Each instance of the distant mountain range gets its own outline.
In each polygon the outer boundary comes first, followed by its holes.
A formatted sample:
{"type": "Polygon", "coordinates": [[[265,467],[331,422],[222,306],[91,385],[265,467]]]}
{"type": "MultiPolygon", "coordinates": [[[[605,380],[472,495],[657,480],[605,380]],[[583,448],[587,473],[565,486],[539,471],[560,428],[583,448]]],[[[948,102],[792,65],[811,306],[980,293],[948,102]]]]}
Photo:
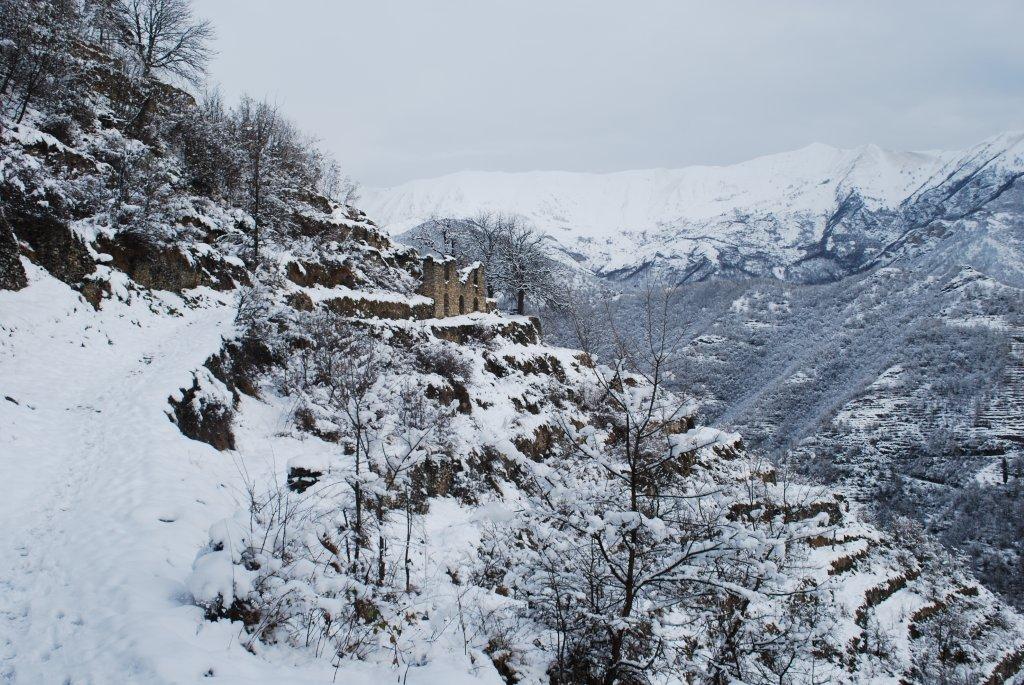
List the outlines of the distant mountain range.
{"type": "Polygon", "coordinates": [[[988,139],[965,151],[893,152],[871,145],[847,150],[816,143],[796,151],[766,156],[730,166],[704,166],[609,173],[532,172],[524,173],[466,172],[364,192],[363,207],[396,236],[435,216],[465,217],[484,211],[522,214],[553,239],[553,246],[586,269],[609,280],[629,282],[654,272],[681,283],[717,278],[771,277],[792,282],[828,282],[941,245],[955,246],[969,264],[1010,282],[1024,284],[1024,199],[1020,180],[1024,172],[1024,132],[1007,132],[988,139]]]}
{"type": "MultiPolygon", "coordinates": [[[[680,387],[700,398],[705,419],[712,425],[741,432],[751,448],[810,476],[845,486],[883,521],[904,514],[919,521],[952,548],[968,554],[977,576],[1020,607],[1024,601],[1024,431],[1024,132],[997,135],[963,152],[890,152],[871,145],[849,151],[818,145],[730,166],[592,174],[545,172],[515,174],[467,172],[366,193],[366,209],[402,240],[415,244],[431,231],[430,216],[465,217],[484,211],[520,213],[553,238],[550,246],[584,278],[600,277],[613,291],[654,274],[681,285],[671,302],[673,332],[685,344],[680,387]]],[[[642,319],[643,298],[616,298],[619,327],[642,319]]],[[[572,343],[574,330],[550,313],[544,327],[552,341],[572,343]]],[[[606,316],[602,298],[597,297],[594,316],[606,316]]]]}

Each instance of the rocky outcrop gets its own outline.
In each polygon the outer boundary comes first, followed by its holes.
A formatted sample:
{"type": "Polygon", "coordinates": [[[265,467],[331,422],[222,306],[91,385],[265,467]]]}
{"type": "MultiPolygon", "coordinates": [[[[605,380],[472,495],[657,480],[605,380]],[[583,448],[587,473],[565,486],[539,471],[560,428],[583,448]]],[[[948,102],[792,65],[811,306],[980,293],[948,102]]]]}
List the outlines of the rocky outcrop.
{"type": "Polygon", "coordinates": [[[241,266],[212,255],[186,255],[179,246],[163,244],[144,235],[132,232],[119,233],[114,239],[102,237],[97,241],[97,248],[111,255],[113,266],[126,273],[137,283],[146,288],[180,293],[185,290],[205,286],[218,290],[229,290],[241,285],[248,285],[250,281],[247,271],[241,266]]]}
{"type": "Polygon", "coordinates": [[[343,262],[332,262],[324,260],[319,262],[307,261],[295,261],[289,262],[286,268],[286,273],[289,280],[302,287],[310,287],[321,286],[327,288],[342,286],[352,288],[357,285],[357,280],[354,272],[350,265],[343,262]]]}
{"type": "Polygon", "coordinates": [[[20,252],[18,242],[1,209],[0,210],[0,290],[20,290],[28,284],[25,272],[20,260],[20,252]]]}
{"type": "Polygon", "coordinates": [[[60,213],[48,205],[38,205],[16,200],[5,205],[6,221],[16,237],[28,245],[27,257],[44,268],[52,275],[68,284],[77,285],[87,276],[95,271],[95,262],[85,244],[71,229],[68,221],[61,217],[60,213]]]}
{"type": "Polygon", "coordinates": [[[183,391],[180,399],[173,397],[169,400],[173,409],[173,419],[183,434],[190,438],[206,443],[221,451],[235,449],[235,437],[232,428],[232,422],[235,413],[233,407],[223,399],[205,391],[197,375],[191,387],[183,391]]]}
{"type": "Polygon", "coordinates": [[[287,478],[287,483],[290,490],[300,494],[304,492],[309,488],[316,484],[323,475],[323,472],[298,466],[289,467],[287,478]]]}
{"type": "Polygon", "coordinates": [[[443,340],[458,344],[468,344],[474,342],[486,342],[492,339],[497,335],[504,337],[517,344],[523,345],[539,343],[540,338],[539,321],[532,317],[528,320],[516,319],[506,319],[499,322],[489,322],[478,321],[463,323],[445,323],[432,326],[433,335],[443,340]]]}

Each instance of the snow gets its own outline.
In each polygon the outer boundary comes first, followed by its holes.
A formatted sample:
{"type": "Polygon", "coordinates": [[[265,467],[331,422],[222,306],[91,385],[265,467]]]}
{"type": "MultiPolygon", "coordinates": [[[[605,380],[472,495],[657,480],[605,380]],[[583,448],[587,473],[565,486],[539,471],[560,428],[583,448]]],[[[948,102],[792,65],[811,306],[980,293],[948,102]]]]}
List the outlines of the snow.
{"type": "Polygon", "coordinates": [[[163,413],[167,397],[189,380],[189,373],[220,345],[220,331],[231,318],[231,309],[209,292],[210,307],[200,310],[185,309],[177,297],[152,298],[153,308],[174,306],[182,316],[155,316],[141,297],[128,306],[113,303],[99,316],[73,291],[26,262],[32,284],[22,293],[0,292],[0,393],[18,401],[0,403],[0,483],[4,484],[0,504],[0,550],[4,622],[0,626],[1,673],[18,682],[115,682],[126,673],[157,682],[201,675],[200,662],[185,658],[168,661],[173,645],[197,629],[197,610],[189,606],[181,578],[213,510],[225,506],[231,465],[205,445],[185,440],[163,413]]]}
{"type": "MultiPolygon", "coordinates": [[[[416,524],[409,630],[402,637],[402,668],[392,668],[386,647],[364,662],[344,661],[336,671],[330,659],[262,641],[245,647],[245,630],[237,623],[207,620],[198,604],[226,601],[250,593],[257,575],[240,563],[250,527],[246,487],[283,484],[289,465],[330,472],[344,469],[338,446],[294,429],[294,401],[267,388],[261,400],[241,396],[234,425],[237,449],[224,453],[186,438],[169,419],[169,401],[198,379],[205,394],[230,404],[232,392],[202,366],[233,332],[234,295],[200,288],[183,296],[142,291],[109,265],[108,255],[93,277],[110,282],[113,295],[97,312],[76,292],[26,261],[30,286],[18,293],[0,292],[0,527],[0,679],[17,683],[194,683],[211,676],[228,683],[414,682],[501,683],[489,659],[459,628],[466,605],[483,612],[511,600],[455,579],[468,577],[487,528],[507,526],[521,513],[523,493],[503,482],[476,503],[436,497],[416,524]]],[[[945,159],[942,154],[888,153],[873,147],[848,152],[819,145],[733,167],[563,177],[560,186],[578,192],[576,205],[561,207],[564,197],[537,205],[573,230],[583,225],[582,240],[631,241],[648,233],[630,233],[631,221],[654,221],[671,233],[671,221],[716,220],[741,206],[756,207],[782,201],[787,211],[818,213],[846,189],[856,186],[873,203],[894,203],[945,159]],[[627,193],[617,198],[614,186],[622,181],[627,193]]],[[[386,341],[397,331],[454,337],[451,327],[478,328],[482,335],[452,350],[471,366],[472,414],[451,417],[455,451],[466,456],[482,446],[493,447],[518,466],[551,483],[553,497],[578,498],[578,489],[561,484],[556,469],[520,453],[539,428],[560,420],[550,376],[535,369],[560,366],[569,387],[589,373],[578,351],[512,341],[529,318],[475,313],[457,317],[371,323],[386,341]],[[486,370],[487,361],[508,366],[498,375],[486,370]]],[[[875,532],[844,521],[844,540],[811,553],[821,576],[838,557],[868,551],[859,567],[835,579],[836,596],[851,616],[863,603],[867,590],[885,584],[899,568],[875,532]]],[[[415,305],[431,300],[407,293],[411,284],[399,277],[399,289],[305,288],[316,303],[338,297],[415,305]]],[[[878,604],[877,620],[895,627],[924,603],[919,588],[908,586],[878,604]]],[[[738,435],[697,427],[669,439],[676,454],[740,441],[738,435]]],[[[733,301],[733,312],[787,312],[789,304],[758,291],[733,301]]],[[[665,521],[612,511],[594,523],[609,530],[636,521],[659,536],[667,534],[665,521]]],[[[846,408],[839,419],[868,427],[891,408],[884,397],[880,405],[846,408]]],[[[290,579],[307,591],[319,591],[315,581],[335,582],[298,563],[290,579]]],[[[713,257],[723,239],[684,234],[679,243],[713,257]]],[[[966,268],[954,285],[965,290],[996,287],[966,268]]],[[[875,380],[874,390],[897,387],[902,370],[892,367],[875,380]]],[[[753,466],[721,466],[723,476],[750,477],[753,466]]],[[[840,623],[844,645],[860,633],[846,615],[840,623]]],[[[623,264],[650,247],[621,252],[605,264],[623,264]]],[[[90,240],[98,226],[81,221],[74,230],[90,240]]],[[[828,512],[809,517],[807,525],[827,527],[828,512]]],[[[993,150],[1018,149],[1020,141],[995,142],[993,150]]],[[[699,343],[712,346],[725,339],[708,333],[699,343]]],[[[538,663],[529,678],[543,681],[544,665],[538,663]]],[[[187,254],[216,253],[212,246],[197,246],[187,254]]],[[[778,573],[772,561],[764,566],[767,577],[778,573]]],[[[910,648],[902,641],[897,646],[904,661],[910,648]]],[[[983,473],[987,482],[996,476],[993,465],[983,473]]],[[[349,221],[335,208],[331,221],[349,221]]],[[[596,438],[592,426],[579,437],[596,438]]]]}
{"type": "Polygon", "coordinates": [[[709,446],[736,444],[740,439],[740,435],[733,433],[727,433],[708,427],[696,427],[683,434],[670,436],[669,440],[675,453],[683,453],[709,446]]]}
{"type": "MultiPolygon", "coordinates": [[[[365,190],[363,204],[394,236],[436,215],[469,216],[482,211],[519,212],[568,247],[590,254],[601,243],[628,245],[627,236],[645,238],[647,243],[660,229],[707,222],[739,212],[781,211],[822,215],[832,207],[838,193],[854,186],[878,205],[892,205],[902,200],[942,166],[952,153],[927,154],[885,152],[873,146],[848,150],[813,144],[800,150],[762,157],[736,165],[630,171],[607,174],[576,173],[552,171],[519,173],[462,172],[434,179],[413,181],[394,188],[365,190]]],[[[713,238],[717,237],[681,234],[679,238],[713,238]]],[[[781,237],[789,243],[797,236],[787,235],[781,237]]]]}
{"type": "Polygon", "coordinates": [[[870,197],[886,204],[901,200],[941,166],[950,153],[929,154],[885,152],[873,146],[847,150],[816,144],[797,151],[762,157],[733,166],[698,166],[679,169],[654,169],[601,174],[550,171],[518,173],[484,172],[462,172],[434,179],[413,181],[394,188],[365,190],[363,204],[369,212],[396,234],[434,215],[469,215],[482,210],[520,212],[560,238],[563,230],[588,240],[610,239],[623,230],[652,229],[671,222],[707,220],[735,210],[784,206],[796,211],[823,212],[833,203],[837,186],[856,183],[870,197]]]}
{"type": "MultiPolygon", "coordinates": [[[[129,304],[112,298],[97,313],[77,293],[26,261],[31,285],[19,292],[0,291],[0,521],[0,681],[19,683],[199,683],[210,672],[224,683],[376,683],[396,677],[389,665],[348,663],[337,675],[330,664],[279,647],[254,656],[240,646],[238,624],[206,621],[191,599],[226,591],[223,576],[241,581],[228,553],[205,555],[191,568],[197,552],[209,540],[211,523],[231,518],[244,500],[246,479],[281,482],[287,461],[298,454],[326,449],[326,443],[281,436],[286,408],[243,399],[237,452],[224,453],[184,437],[167,416],[169,397],[191,384],[192,374],[221,344],[235,314],[230,295],[202,289],[188,293],[202,304],[193,308],[172,294],[138,295],[129,304]]],[[[501,683],[486,657],[473,669],[445,642],[408,673],[408,682],[501,683]]],[[[473,539],[468,515],[452,504],[438,506],[427,525],[440,540],[473,539]]],[[[436,543],[432,548],[457,557],[460,547],[436,543]]]]}
{"type": "MultiPolygon", "coordinates": [[[[412,683],[502,683],[490,660],[460,629],[465,611],[489,612],[512,600],[455,579],[469,577],[486,528],[507,525],[521,512],[520,494],[509,491],[472,505],[452,497],[433,498],[428,512],[416,522],[413,584],[422,591],[410,596],[410,622],[400,638],[403,662],[397,670],[385,656],[343,662],[337,672],[329,659],[279,645],[256,643],[248,652],[241,627],[226,620],[209,622],[195,603],[248,594],[255,578],[239,561],[251,529],[246,507],[246,485],[282,483],[289,464],[330,466],[339,463],[338,446],[292,428],[290,400],[267,391],[260,400],[242,395],[234,425],[238,450],[224,453],[184,437],[167,416],[168,400],[202,373],[204,390],[229,392],[201,366],[232,332],[233,297],[201,288],[184,297],[119,288],[98,312],[65,285],[25,261],[31,285],[20,293],[0,292],[0,516],[6,525],[0,531],[0,675],[14,683],[204,683],[208,673],[226,683],[375,683],[399,679],[412,683]]],[[[590,371],[579,366],[578,351],[512,342],[498,335],[484,348],[460,351],[475,361],[473,391],[494,401],[454,420],[453,432],[469,445],[485,441],[540,476],[546,466],[525,458],[513,442],[553,417],[515,411],[510,398],[531,399],[546,387],[545,377],[527,371],[532,360],[557,360],[571,379],[590,371]],[[482,350],[510,363],[506,376],[484,376],[482,350]]],[[[878,532],[848,520],[833,545],[810,551],[816,573],[823,578],[834,559],[874,548],[864,565],[828,581],[848,614],[837,625],[841,645],[860,635],[851,618],[870,589],[886,583],[899,568],[878,551],[878,532]]],[[[902,626],[925,601],[919,589],[908,586],[878,604],[876,618],[897,635],[901,660],[910,652],[902,626]]],[[[740,436],[705,427],[670,437],[675,452],[736,443],[740,436]]],[[[478,314],[436,321],[395,321],[386,326],[405,329],[527,321],[523,318],[478,314]]],[[[543,664],[521,664],[531,681],[543,681],[543,664]]],[[[621,525],[624,514],[609,511],[598,526],[621,525]]],[[[660,519],[643,519],[643,525],[655,532],[665,529],[660,519]]],[[[828,515],[820,512],[810,525],[826,528],[828,515]]],[[[742,477],[742,466],[729,466],[726,472],[742,477]]],[[[301,584],[303,570],[298,566],[293,577],[301,584]]],[[[880,673],[876,682],[897,682],[880,673]]],[[[791,485],[796,501],[803,486],[791,485]]]]}
{"type": "Polygon", "coordinates": [[[39,130],[34,127],[20,124],[16,124],[4,133],[3,139],[15,141],[26,147],[39,145],[60,151],[66,151],[68,148],[53,136],[39,130]]]}
{"type": "Polygon", "coordinates": [[[334,299],[347,299],[357,301],[371,301],[404,304],[411,306],[433,304],[433,300],[426,296],[415,294],[406,295],[390,291],[377,291],[357,290],[341,285],[330,288],[319,286],[305,288],[304,292],[316,303],[334,299]]]}
{"type": "Polygon", "coordinates": [[[463,283],[467,282],[471,273],[483,265],[478,261],[476,261],[459,270],[458,275],[459,281],[463,283]]]}
{"type": "MultiPolygon", "coordinates": [[[[606,174],[541,171],[514,173],[468,171],[363,192],[363,207],[395,237],[435,216],[472,216],[480,212],[518,213],[555,240],[567,256],[582,256],[586,267],[598,273],[612,273],[652,261],[692,263],[702,255],[715,264],[723,251],[743,247],[755,254],[762,250],[791,265],[804,254],[797,248],[822,238],[827,220],[844,198],[855,192],[864,200],[866,209],[894,209],[925,191],[982,164],[1024,169],[1024,132],[997,135],[967,151],[903,152],[884,150],[873,144],[846,150],[819,144],[732,165],[626,171],[606,174]]],[[[786,267],[775,263],[769,272],[784,278],[786,267]]]]}

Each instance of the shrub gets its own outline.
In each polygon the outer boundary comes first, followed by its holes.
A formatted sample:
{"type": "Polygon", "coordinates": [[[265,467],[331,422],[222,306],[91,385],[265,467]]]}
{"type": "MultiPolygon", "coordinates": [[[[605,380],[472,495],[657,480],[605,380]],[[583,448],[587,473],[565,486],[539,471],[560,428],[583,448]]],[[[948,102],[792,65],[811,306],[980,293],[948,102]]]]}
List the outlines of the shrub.
{"type": "Polygon", "coordinates": [[[430,345],[417,349],[416,354],[417,360],[422,369],[429,373],[434,373],[448,380],[452,380],[462,384],[466,383],[472,377],[472,366],[462,355],[449,347],[438,345],[430,345]]]}

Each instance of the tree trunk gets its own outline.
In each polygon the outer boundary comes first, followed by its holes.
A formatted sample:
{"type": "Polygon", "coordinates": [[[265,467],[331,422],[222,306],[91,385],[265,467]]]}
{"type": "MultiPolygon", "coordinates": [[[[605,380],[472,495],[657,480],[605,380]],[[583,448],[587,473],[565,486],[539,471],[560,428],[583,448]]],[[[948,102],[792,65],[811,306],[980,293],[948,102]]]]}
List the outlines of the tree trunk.
{"type": "Polygon", "coordinates": [[[257,165],[256,178],[254,182],[253,213],[253,254],[251,267],[254,271],[258,268],[260,247],[261,234],[261,185],[259,179],[260,172],[257,165]]]}
{"type": "Polygon", "coordinates": [[[407,487],[406,496],[406,535],[404,555],[405,583],[406,593],[411,593],[411,560],[410,553],[412,524],[411,519],[411,492],[407,487]]]}
{"type": "Polygon", "coordinates": [[[42,67],[40,66],[33,72],[26,83],[22,102],[20,110],[16,118],[15,123],[20,124],[25,116],[31,98],[35,96],[36,92],[36,88],[42,72],[42,67]]]}
{"type": "Polygon", "coordinates": [[[362,541],[363,530],[362,527],[362,495],[361,486],[359,480],[361,474],[360,453],[359,442],[357,438],[357,444],[355,452],[355,467],[356,481],[354,485],[355,509],[355,518],[354,553],[353,572],[358,575],[358,570],[362,541]]]}
{"type": "MultiPolygon", "coordinates": [[[[625,620],[631,616],[636,597],[636,575],[637,549],[639,541],[637,530],[633,529],[629,533],[628,555],[623,586],[623,605],[619,615],[625,620]]],[[[630,511],[639,513],[639,478],[637,456],[640,452],[639,434],[636,439],[638,444],[633,446],[632,423],[627,414],[626,419],[626,460],[629,465],[630,511]]],[[[612,634],[611,645],[611,666],[605,677],[605,685],[612,685],[617,681],[626,633],[626,629],[618,629],[612,634]]]]}
{"type": "Polygon", "coordinates": [[[517,293],[517,302],[516,313],[519,315],[525,315],[525,291],[521,288],[517,293]]]}
{"type": "Polygon", "coordinates": [[[11,84],[14,78],[14,76],[20,64],[20,55],[11,61],[10,66],[4,78],[2,85],[0,88],[0,96],[6,95],[7,91],[11,84]]]}
{"type": "Polygon", "coordinates": [[[149,89],[147,85],[147,93],[138,111],[127,124],[127,130],[135,135],[141,135],[148,120],[154,106],[153,96],[148,91],[149,89]]]}
{"type": "Polygon", "coordinates": [[[383,532],[385,512],[384,511],[383,500],[378,495],[376,507],[377,525],[379,526],[378,539],[378,557],[377,584],[381,586],[384,584],[386,573],[386,562],[385,558],[386,550],[386,540],[383,532]]]}

